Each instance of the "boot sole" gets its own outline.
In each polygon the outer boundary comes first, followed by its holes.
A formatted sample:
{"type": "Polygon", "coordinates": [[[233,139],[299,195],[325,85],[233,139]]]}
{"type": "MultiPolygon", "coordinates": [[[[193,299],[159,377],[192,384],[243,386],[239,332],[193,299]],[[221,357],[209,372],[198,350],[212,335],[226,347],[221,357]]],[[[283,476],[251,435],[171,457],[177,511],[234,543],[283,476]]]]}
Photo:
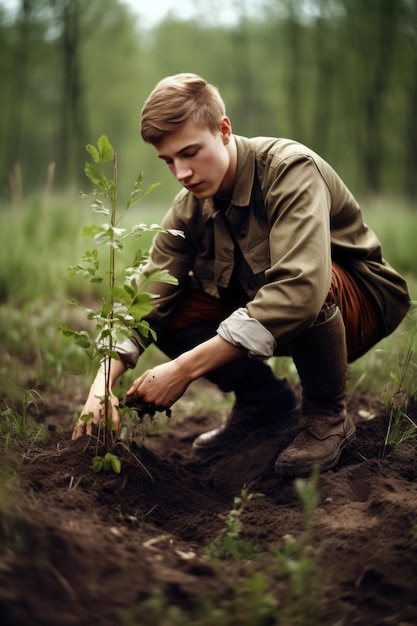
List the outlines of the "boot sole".
{"type": "Polygon", "coordinates": [[[344,449],[352,442],[356,439],[356,428],[354,427],[347,434],[333,454],[320,461],[315,461],[308,463],[299,464],[293,463],[289,464],[281,463],[275,463],[275,472],[280,475],[287,476],[305,476],[311,474],[311,473],[315,466],[319,465],[319,471],[324,472],[334,468],[337,464],[344,449]]]}

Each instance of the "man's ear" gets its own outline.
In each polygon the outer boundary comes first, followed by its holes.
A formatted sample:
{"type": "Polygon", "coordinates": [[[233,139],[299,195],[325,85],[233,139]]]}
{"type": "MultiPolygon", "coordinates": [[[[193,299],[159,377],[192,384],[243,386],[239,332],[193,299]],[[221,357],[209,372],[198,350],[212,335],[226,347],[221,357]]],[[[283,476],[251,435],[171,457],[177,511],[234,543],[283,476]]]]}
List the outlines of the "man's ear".
{"type": "Polygon", "coordinates": [[[229,143],[230,138],[232,134],[232,129],[230,119],[226,116],[225,116],[221,118],[220,125],[220,132],[222,136],[223,143],[226,145],[229,143]]]}

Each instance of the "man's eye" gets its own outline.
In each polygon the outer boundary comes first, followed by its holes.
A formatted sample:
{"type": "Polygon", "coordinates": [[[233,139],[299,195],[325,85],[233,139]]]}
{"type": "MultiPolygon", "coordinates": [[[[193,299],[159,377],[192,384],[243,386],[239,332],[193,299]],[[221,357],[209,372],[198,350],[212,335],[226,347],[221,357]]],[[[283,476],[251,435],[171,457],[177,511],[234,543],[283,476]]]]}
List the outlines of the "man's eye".
{"type": "Polygon", "coordinates": [[[190,158],[194,157],[197,153],[197,151],[195,150],[191,152],[184,153],[184,157],[186,158],[190,158]]]}

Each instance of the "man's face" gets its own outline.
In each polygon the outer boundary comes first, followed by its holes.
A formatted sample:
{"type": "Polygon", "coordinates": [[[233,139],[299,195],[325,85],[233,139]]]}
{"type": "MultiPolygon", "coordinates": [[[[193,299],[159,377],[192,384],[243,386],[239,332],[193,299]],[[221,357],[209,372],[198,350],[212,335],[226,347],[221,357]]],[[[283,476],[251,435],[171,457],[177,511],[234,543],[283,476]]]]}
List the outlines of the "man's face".
{"type": "Polygon", "coordinates": [[[194,122],[189,121],[176,131],[165,135],[162,140],[155,145],[159,158],[165,161],[170,171],[183,186],[200,199],[205,199],[218,193],[222,195],[228,195],[232,193],[236,169],[236,150],[229,119],[224,117],[219,124],[219,129],[213,133],[210,129],[198,127],[194,122]]]}

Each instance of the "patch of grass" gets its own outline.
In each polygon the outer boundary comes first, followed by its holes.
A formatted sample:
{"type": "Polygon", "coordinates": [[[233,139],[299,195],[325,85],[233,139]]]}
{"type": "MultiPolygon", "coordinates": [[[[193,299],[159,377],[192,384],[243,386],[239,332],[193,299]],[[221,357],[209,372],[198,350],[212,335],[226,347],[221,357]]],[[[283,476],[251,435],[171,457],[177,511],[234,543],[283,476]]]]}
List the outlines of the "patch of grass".
{"type": "Polygon", "coordinates": [[[4,402],[1,412],[0,434],[3,450],[12,450],[18,445],[26,447],[28,443],[32,444],[36,441],[44,444],[50,440],[44,426],[39,426],[32,417],[33,412],[36,412],[41,398],[37,391],[30,389],[25,392],[23,398],[21,412],[17,411],[4,402]]]}
{"type": "Polygon", "coordinates": [[[407,415],[409,398],[414,398],[417,392],[417,362],[414,357],[417,340],[417,309],[414,305],[409,316],[411,328],[398,352],[398,358],[397,369],[391,373],[391,382],[386,391],[385,399],[385,403],[389,411],[389,422],[384,445],[384,453],[387,445],[398,445],[412,438],[417,437],[417,424],[407,415]]]}
{"type": "Polygon", "coordinates": [[[322,622],[322,613],[318,581],[318,572],[314,557],[313,536],[314,513],[318,503],[318,490],[319,470],[316,466],[309,479],[296,479],[293,485],[303,505],[303,514],[304,518],[303,531],[298,540],[292,536],[285,536],[283,548],[273,548],[273,553],[276,558],[275,575],[279,578],[288,581],[288,591],[285,595],[280,612],[286,626],[320,626],[322,622]]]}
{"type": "Polygon", "coordinates": [[[235,497],[232,508],[227,515],[222,517],[225,521],[225,526],[209,545],[206,547],[206,553],[210,558],[229,559],[252,559],[256,553],[256,549],[253,542],[243,536],[243,524],[241,518],[243,513],[249,502],[255,498],[263,497],[263,494],[250,492],[248,487],[244,486],[241,491],[240,495],[235,497]]]}
{"type": "MultiPolygon", "coordinates": [[[[76,298],[82,302],[94,298],[101,298],[104,292],[101,285],[86,285],[81,277],[74,278],[69,276],[67,267],[73,263],[75,258],[80,258],[88,247],[88,241],[79,236],[82,228],[91,222],[91,211],[77,196],[53,196],[48,204],[36,197],[26,201],[20,209],[9,207],[2,207],[0,211],[0,303],[20,308],[39,300],[46,303],[53,301],[65,302],[66,298],[76,298]]],[[[150,203],[144,203],[140,210],[133,209],[126,219],[126,228],[147,221],[154,222],[157,211],[150,203]]],[[[133,259],[139,246],[138,241],[132,240],[125,245],[124,258],[126,264],[133,259]]],[[[152,240],[152,233],[144,233],[140,239],[140,248],[148,249],[152,240]]]]}
{"type": "Polygon", "coordinates": [[[320,626],[324,625],[319,590],[322,581],[315,562],[312,537],[315,510],[318,502],[318,470],[315,470],[309,479],[297,479],[294,485],[303,507],[303,531],[298,539],[286,537],[283,549],[273,549],[274,562],[260,571],[260,561],[247,561],[247,555],[241,551],[241,543],[234,543],[235,538],[242,539],[242,526],[239,520],[242,510],[251,499],[260,495],[249,492],[246,487],[235,499],[231,510],[225,518],[226,526],[216,539],[217,543],[214,551],[216,558],[243,559],[239,574],[231,578],[229,570],[219,569],[218,576],[224,577],[224,593],[221,598],[213,598],[209,593],[201,596],[186,609],[169,600],[166,594],[158,593],[138,604],[134,611],[120,611],[123,626],[212,626],[320,626]],[[277,591],[276,580],[284,582],[277,591]]]}
{"type": "Polygon", "coordinates": [[[199,598],[197,602],[187,611],[178,606],[170,603],[164,593],[156,594],[143,602],[138,606],[134,616],[128,611],[120,611],[123,626],[153,626],[157,624],[161,626],[272,626],[279,623],[279,602],[269,588],[269,577],[261,572],[255,572],[236,584],[225,583],[226,598],[217,601],[207,596],[199,598]]]}
{"type": "MultiPolygon", "coordinates": [[[[57,300],[44,306],[38,301],[20,310],[7,305],[0,306],[0,326],[2,334],[2,349],[0,353],[0,396],[13,410],[21,411],[25,391],[28,387],[47,394],[60,391],[69,374],[77,373],[90,375],[89,364],[85,359],[82,350],[73,345],[58,332],[57,328],[62,319],[70,316],[73,312],[61,306],[57,300]]],[[[83,324],[84,320],[77,320],[77,324],[83,324]]]]}
{"type": "MultiPolygon", "coordinates": [[[[364,355],[349,366],[349,373],[348,390],[351,394],[358,386],[383,395],[388,382],[398,375],[399,361],[403,358],[404,348],[409,343],[415,351],[416,339],[415,326],[416,322],[415,304],[410,312],[393,333],[382,340],[364,355]]],[[[412,300],[417,298],[417,279],[410,276],[408,281],[412,300]]]]}
{"type": "MultiPolygon", "coordinates": [[[[79,329],[89,329],[88,320],[81,318],[79,308],[66,306],[67,301],[74,298],[83,304],[96,303],[103,295],[101,285],[86,284],[81,277],[70,277],[66,269],[77,257],[81,257],[89,243],[79,235],[83,227],[91,222],[91,209],[75,195],[27,198],[20,208],[2,206],[0,212],[0,326],[3,350],[0,356],[0,395],[13,408],[20,410],[21,399],[25,389],[33,387],[44,394],[60,387],[67,374],[78,373],[86,379],[85,388],[93,375],[87,358],[58,332],[57,327],[64,324],[79,329]]],[[[414,209],[398,199],[387,198],[364,203],[367,220],[380,236],[386,258],[397,268],[408,273],[411,295],[417,298],[416,259],[417,249],[414,243],[416,224],[414,209]]],[[[360,386],[380,394],[396,368],[398,340],[410,329],[405,320],[396,331],[350,367],[350,390],[360,386]]],[[[201,384],[197,381],[173,410],[181,414],[215,411],[228,412],[233,400],[231,396],[212,393],[212,388],[201,384]]],[[[125,218],[128,230],[133,224],[154,222],[161,219],[165,209],[144,201],[139,209],[133,208],[125,218]]],[[[271,365],[278,376],[287,376],[291,383],[298,384],[298,376],[291,358],[275,358],[271,365]]],[[[138,368],[125,374],[124,380],[129,381],[147,368],[147,363],[164,357],[149,350],[140,360],[138,368]]],[[[123,254],[123,264],[134,258],[138,243],[135,239],[127,240],[123,254]]],[[[139,241],[142,250],[150,246],[152,235],[145,232],[139,241]]]]}
{"type": "Polygon", "coordinates": [[[23,459],[26,452],[34,446],[44,446],[50,442],[50,435],[45,426],[37,424],[32,415],[37,413],[39,403],[42,401],[38,393],[31,389],[24,392],[20,411],[12,408],[3,400],[1,404],[0,415],[0,546],[4,546],[18,552],[27,547],[25,531],[26,525],[20,518],[18,513],[20,498],[19,494],[21,469],[23,459]]]}

